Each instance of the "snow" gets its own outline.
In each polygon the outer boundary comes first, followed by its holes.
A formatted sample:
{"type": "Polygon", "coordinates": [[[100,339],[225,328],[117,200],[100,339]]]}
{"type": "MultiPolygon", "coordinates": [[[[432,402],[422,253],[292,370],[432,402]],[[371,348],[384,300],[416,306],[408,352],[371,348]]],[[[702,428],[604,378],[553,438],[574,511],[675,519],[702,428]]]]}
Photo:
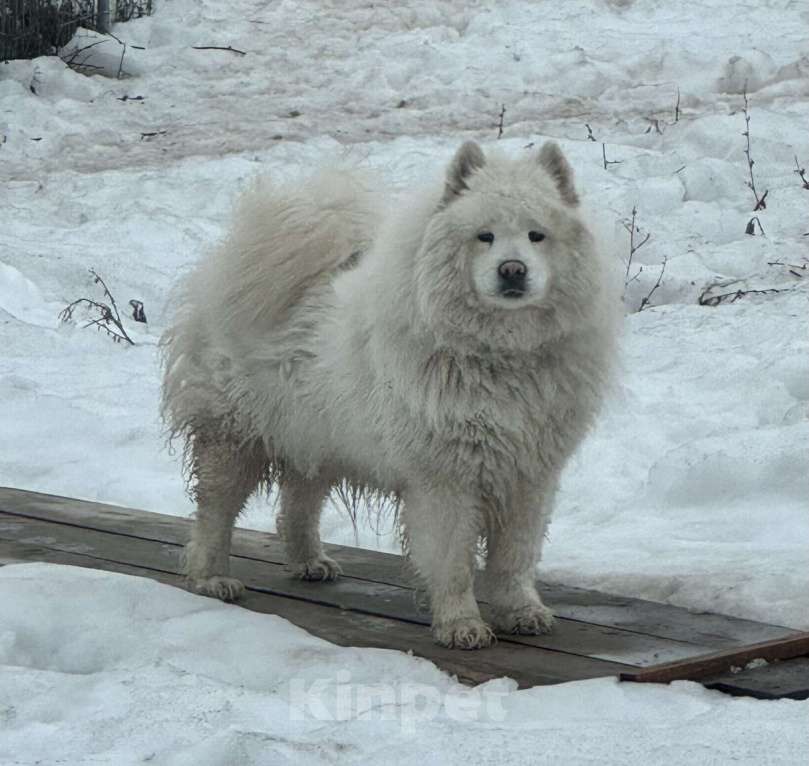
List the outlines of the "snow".
{"type": "MultiPolygon", "coordinates": [[[[809,620],[809,329],[807,311],[809,200],[794,167],[809,162],[809,66],[805,46],[806,9],[789,1],[708,0],[699,7],[659,0],[588,0],[578,3],[422,1],[404,4],[163,0],[153,16],[114,27],[126,47],[120,80],[121,44],[111,40],[92,49],[92,59],[108,76],[78,74],[53,57],[0,65],[0,484],[183,515],[190,513],[176,456],[166,450],[158,419],[159,371],[156,343],[170,313],[171,285],[223,232],[234,196],[258,172],[291,177],[334,157],[378,169],[397,190],[439,171],[462,140],[471,137],[518,154],[550,137],[559,140],[574,166],[583,196],[616,259],[626,259],[631,211],[648,242],[635,253],[627,294],[622,373],[606,412],[566,472],[540,573],[546,579],[808,629],[809,620]],[[105,278],[127,321],[129,299],[143,300],[149,324],[126,323],[136,345],[113,344],[103,333],[58,323],[57,313],[76,297],[103,298],[88,272],[92,266],[105,278]],[[745,83],[757,190],[769,190],[767,209],[754,213],[742,133],[745,83]],[[713,307],[697,305],[709,285],[708,295],[774,289],[713,307]],[[646,310],[636,310],[659,276],[665,258],[665,273],[646,310]],[[194,46],[225,45],[245,52],[194,50],[194,46]],[[755,213],[765,232],[744,233],[755,213]],[[498,114],[505,105],[503,139],[496,141],[498,114]]],[[[443,713],[418,722],[416,738],[401,723],[416,710],[402,691],[411,680],[446,694],[457,685],[427,663],[395,653],[337,649],[283,622],[127,578],[43,566],[0,569],[1,601],[0,761],[131,762],[185,763],[276,762],[429,760],[432,747],[444,760],[542,758],[550,762],[793,762],[805,748],[807,704],[731,700],[686,683],[663,689],[625,687],[608,680],[515,692],[504,681],[491,689],[507,710],[503,721],[458,722],[443,713]],[[334,679],[343,670],[359,685],[385,681],[398,691],[390,722],[291,720],[290,697],[278,688],[296,677],[334,679]]],[[[332,508],[324,516],[325,540],[396,550],[388,524],[352,523],[332,508]]],[[[246,527],[274,529],[267,503],[255,501],[241,522],[246,527]]]]}
{"type": "Polygon", "coordinates": [[[337,647],[308,634],[280,618],[258,614],[138,578],[69,567],[29,564],[0,568],[0,762],[6,764],[57,763],[73,765],[154,763],[169,766],[223,766],[231,764],[353,764],[557,763],[644,764],[654,760],[669,764],[802,764],[809,742],[809,704],[792,701],[767,702],[726,696],[685,681],[665,687],[630,685],[606,678],[519,691],[505,678],[468,690],[425,661],[396,651],[337,647]]]}

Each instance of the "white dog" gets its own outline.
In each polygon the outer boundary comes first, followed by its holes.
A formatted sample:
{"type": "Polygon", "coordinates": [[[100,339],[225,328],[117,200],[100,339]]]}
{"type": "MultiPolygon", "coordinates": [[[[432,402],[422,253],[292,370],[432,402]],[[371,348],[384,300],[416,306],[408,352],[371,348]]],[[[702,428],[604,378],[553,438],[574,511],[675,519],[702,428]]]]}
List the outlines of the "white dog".
{"type": "Polygon", "coordinates": [[[491,644],[494,632],[482,619],[473,590],[476,544],[485,538],[487,551],[485,578],[496,630],[532,634],[549,631],[553,618],[535,588],[535,571],[560,471],[590,425],[601,399],[614,348],[616,301],[611,299],[604,263],[580,214],[571,169],[555,142],[517,160],[483,153],[478,144],[466,142],[451,161],[445,181],[404,201],[396,215],[380,216],[373,188],[361,174],[334,170],[285,189],[260,181],[244,195],[228,238],[183,282],[177,318],[165,337],[164,413],[172,433],[186,438],[186,454],[198,508],[192,538],[186,550],[186,575],[195,591],[227,600],[238,598],[243,584],[229,576],[228,561],[233,523],[247,499],[261,483],[277,482],[280,488],[279,526],[290,564],[301,578],[333,580],[340,567],[323,552],[318,531],[321,506],[335,485],[388,494],[401,499],[400,520],[407,551],[430,596],[435,640],[448,647],[477,648],[491,644]]]}

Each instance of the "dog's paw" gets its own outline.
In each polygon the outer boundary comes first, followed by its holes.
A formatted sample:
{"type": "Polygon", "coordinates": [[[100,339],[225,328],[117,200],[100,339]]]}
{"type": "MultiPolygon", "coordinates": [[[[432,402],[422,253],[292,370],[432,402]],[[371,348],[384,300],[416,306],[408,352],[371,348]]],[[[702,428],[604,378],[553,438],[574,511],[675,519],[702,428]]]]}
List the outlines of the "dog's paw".
{"type": "Polygon", "coordinates": [[[543,604],[530,604],[517,608],[502,610],[494,616],[494,625],[499,632],[526,635],[537,635],[549,633],[552,629],[554,622],[553,612],[543,604]]]}
{"type": "Polygon", "coordinates": [[[325,555],[320,555],[318,557],[292,565],[292,571],[295,577],[308,581],[335,581],[342,573],[341,568],[337,562],[325,555]]]}
{"type": "Polygon", "coordinates": [[[467,650],[486,648],[493,644],[496,640],[493,630],[479,618],[461,618],[433,625],[433,635],[436,642],[449,648],[455,648],[467,650]]]}
{"type": "Polygon", "coordinates": [[[243,595],[244,589],[242,582],[234,578],[222,576],[215,576],[207,578],[187,578],[187,586],[189,590],[200,595],[216,598],[226,602],[231,602],[237,600],[243,595]]]}

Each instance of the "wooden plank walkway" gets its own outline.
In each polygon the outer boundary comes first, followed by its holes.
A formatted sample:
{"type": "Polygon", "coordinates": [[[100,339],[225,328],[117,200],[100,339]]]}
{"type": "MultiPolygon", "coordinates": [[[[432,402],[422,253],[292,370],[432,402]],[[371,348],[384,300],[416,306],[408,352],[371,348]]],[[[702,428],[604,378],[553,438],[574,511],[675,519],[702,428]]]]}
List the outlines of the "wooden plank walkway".
{"type": "MultiPolygon", "coordinates": [[[[416,593],[399,556],[343,546],[326,545],[327,551],[340,562],[345,575],[335,583],[312,583],[295,580],[285,571],[282,545],[275,535],[237,528],[235,532],[230,571],[245,583],[247,591],[240,605],[256,611],[280,615],[312,633],[340,645],[387,648],[408,651],[432,661],[468,684],[506,675],[515,678],[522,687],[610,675],[643,681],[659,666],[676,677],[690,677],[682,664],[710,668],[714,675],[701,679],[708,687],[765,698],[790,697],[798,699],[809,697],[809,658],[786,659],[761,668],[733,674],[698,659],[738,650],[752,644],[790,639],[798,647],[800,634],[790,629],[713,614],[696,614],[680,608],[569,587],[539,583],[543,596],[558,618],[554,632],[546,636],[500,636],[496,646],[479,652],[452,651],[433,644],[429,630],[429,615],[417,607],[416,593]]],[[[181,587],[179,554],[190,533],[190,519],[0,487],[0,564],[24,561],[40,561],[101,569],[146,577],[181,587]]],[[[482,610],[487,611],[484,592],[482,610]]]]}

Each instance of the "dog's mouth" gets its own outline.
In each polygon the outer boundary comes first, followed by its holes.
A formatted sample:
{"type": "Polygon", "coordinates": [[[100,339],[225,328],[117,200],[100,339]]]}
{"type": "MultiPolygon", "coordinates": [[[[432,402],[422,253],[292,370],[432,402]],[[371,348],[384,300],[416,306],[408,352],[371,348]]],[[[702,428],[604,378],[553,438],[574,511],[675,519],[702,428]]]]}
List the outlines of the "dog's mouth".
{"type": "Polygon", "coordinates": [[[527,291],[523,288],[509,287],[511,288],[502,289],[499,294],[503,297],[511,299],[516,299],[521,297],[525,295],[527,291]]]}

